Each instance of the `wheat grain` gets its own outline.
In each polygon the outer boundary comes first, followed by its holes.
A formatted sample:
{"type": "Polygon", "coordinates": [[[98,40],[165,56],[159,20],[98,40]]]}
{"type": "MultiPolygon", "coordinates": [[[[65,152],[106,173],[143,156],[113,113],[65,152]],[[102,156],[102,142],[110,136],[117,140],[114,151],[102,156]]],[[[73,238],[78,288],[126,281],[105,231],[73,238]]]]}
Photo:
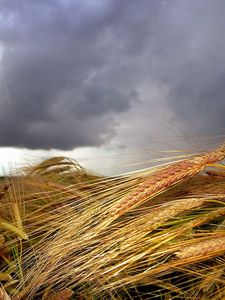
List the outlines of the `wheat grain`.
{"type": "Polygon", "coordinates": [[[10,300],[10,298],[4,289],[5,288],[0,288],[0,300],[10,300]]]}
{"type": "Polygon", "coordinates": [[[213,253],[223,253],[225,250],[225,237],[218,237],[220,238],[215,238],[207,239],[203,241],[195,243],[185,247],[181,250],[175,253],[178,258],[183,259],[199,256],[207,256],[213,253]]]}
{"type": "Polygon", "coordinates": [[[71,289],[67,288],[64,289],[58,292],[53,294],[53,293],[49,295],[47,299],[50,300],[68,300],[72,297],[73,293],[73,291],[71,289]]]}

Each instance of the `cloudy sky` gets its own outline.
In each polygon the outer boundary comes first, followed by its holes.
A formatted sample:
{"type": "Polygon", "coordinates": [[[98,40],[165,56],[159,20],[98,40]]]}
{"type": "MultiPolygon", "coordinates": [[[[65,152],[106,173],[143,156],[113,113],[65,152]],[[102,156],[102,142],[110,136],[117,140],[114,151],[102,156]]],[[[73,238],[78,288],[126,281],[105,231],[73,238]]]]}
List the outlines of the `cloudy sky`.
{"type": "Polygon", "coordinates": [[[223,135],[225,131],[225,17],[225,0],[219,0],[122,0],[0,0],[0,162],[2,166],[26,156],[38,157],[61,153],[84,159],[95,158],[95,163],[88,164],[93,168],[103,165],[103,156],[119,158],[122,152],[128,156],[135,150],[141,159],[145,149],[151,148],[152,141],[165,140],[176,135],[194,136],[223,135]]]}

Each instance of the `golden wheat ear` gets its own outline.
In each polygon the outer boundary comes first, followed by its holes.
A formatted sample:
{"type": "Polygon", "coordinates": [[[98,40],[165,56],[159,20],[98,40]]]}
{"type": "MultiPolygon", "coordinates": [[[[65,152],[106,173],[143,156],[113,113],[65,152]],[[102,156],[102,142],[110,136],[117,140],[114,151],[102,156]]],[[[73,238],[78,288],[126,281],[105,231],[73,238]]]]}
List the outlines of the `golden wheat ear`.
{"type": "Polygon", "coordinates": [[[11,300],[11,299],[7,293],[6,292],[4,288],[0,288],[0,300],[11,300]]]}
{"type": "Polygon", "coordinates": [[[159,171],[152,175],[148,178],[129,194],[116,203],[111,207],[110,212],[110,216],[115,219],[122,215],[134,207],[142,203],[148,199],[153,197],[174,185],[185,180],[186,179],[191,178],[203,170],[207,166],[213,163],[223,160],[225,157],[225,145],[222,146],[213,151],[201,154],[190,159],[185,160],[171,165],[159,171]]]}
{"type": "Polygon", "coordinates": [[[42,297],[42,300],[67,300],[71,299],[72,295],[74,294],[72,290],[68,288],[65,288],[60,291],[56,292],[52,292],[48,295],[46,297],[42,297]]]}

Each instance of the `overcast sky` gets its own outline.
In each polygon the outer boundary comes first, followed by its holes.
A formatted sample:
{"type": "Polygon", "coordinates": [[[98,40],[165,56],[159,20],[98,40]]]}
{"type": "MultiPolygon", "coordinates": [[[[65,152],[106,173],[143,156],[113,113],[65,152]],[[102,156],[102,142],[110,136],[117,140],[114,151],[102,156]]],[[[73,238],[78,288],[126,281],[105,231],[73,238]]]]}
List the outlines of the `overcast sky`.
{"type": "Polygon", "coordinates": [[[117,155],[120,149],[149,147],[147,141],[152,137],[164,137],[184,132],[191,136],[225,134],[225,0],[172,0],[168,1],[150,0],[0,0],[0,152],[2,162],[11,159],[10,152],[19,155],[24,151],[35,150],[36,154],[60,151],[73,155],[101,157],[103,152],[117,155]]]}

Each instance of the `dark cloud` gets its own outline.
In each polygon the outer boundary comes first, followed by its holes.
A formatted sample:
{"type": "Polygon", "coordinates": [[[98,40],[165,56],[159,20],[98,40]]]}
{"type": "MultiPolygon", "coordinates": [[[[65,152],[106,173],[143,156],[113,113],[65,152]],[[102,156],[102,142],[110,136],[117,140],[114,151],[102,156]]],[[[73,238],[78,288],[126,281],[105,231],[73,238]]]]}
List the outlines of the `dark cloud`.
{"type": "MultiPolygon", "coordinates": [[[[0,4],[0,47],[2,51],[0,75],[0,145],[44,149],[70,149],[80,146],[97,146],[105,143],[117,136],[120,126],[127,122],[132,131],[132,121],[135,111],[139,111],[142,122],[138,123],[140,127],[156,127],[148,117],[144,118],[140,108],[143,98],[143,90],[145,86],[157,85],[159,92],[166,87],[168,91],[166,104],[160,102],[160,97],[154,100],[154,106],[167,105],[169,110],[173,111],[178,120],[191,130],[203,132],[213,132],[225,126],[224,116],[225,108],[225,42],[223,29],[225,25],[225,20],[223,14],[225,7],[224,1],[185,1],[181,0],[165,1],[90,0],[86,1],[52,0],[43,1],[27,0],[2,0],[0,4]],[[129,118],[123,118],[124,113],[130,114],[129,118]]],[[[151,87],[147,96],[145,92],[145,104],[142,110],[152,112],[151,87]]]]}
{"type": "Polygon", "coordinates": [[[170,95],[168,102],[176,115],[185,125],[185,127],[195,133],[206,134],[216,134],[220,132],[224,133],[225,123],[224,115],[225,109],[225,42],[222,29],[225,25],[225,20],[223,16],[225,5],[225,1],[175,1],[177,4],[171,7],[167,6],[167,26],[160,33],[160,37],[157,43],[157,53],[153,69],[156,77],[170,88],[170,95]]]}

